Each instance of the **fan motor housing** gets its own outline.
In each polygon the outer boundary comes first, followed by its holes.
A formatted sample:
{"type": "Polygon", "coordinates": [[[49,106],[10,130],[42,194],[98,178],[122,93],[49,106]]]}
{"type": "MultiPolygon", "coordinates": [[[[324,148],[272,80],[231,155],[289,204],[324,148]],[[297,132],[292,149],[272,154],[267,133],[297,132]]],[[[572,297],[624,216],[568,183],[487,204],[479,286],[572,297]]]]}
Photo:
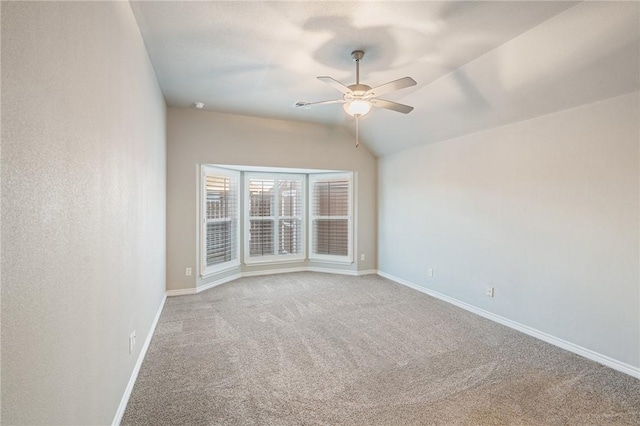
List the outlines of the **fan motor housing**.
{"type": "Polygon", "coordinates": [[[356,95],[364,95],[367,91],[371,89],[371,87],[365,84],[354,84],[347,87],[356,95]]]}

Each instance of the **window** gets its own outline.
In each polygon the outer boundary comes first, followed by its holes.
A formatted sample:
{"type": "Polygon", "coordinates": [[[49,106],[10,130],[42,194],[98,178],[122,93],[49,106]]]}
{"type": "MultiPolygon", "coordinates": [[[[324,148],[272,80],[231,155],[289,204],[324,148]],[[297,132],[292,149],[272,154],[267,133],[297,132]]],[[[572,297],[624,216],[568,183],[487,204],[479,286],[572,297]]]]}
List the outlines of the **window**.
{"type": "Polygon", "coordinates": [[[199,243],[200,249],[200,270],[203,277],[240,266],[241,259],[246,265],[257,265],[281,262],[301,262],[307,259],[318,262],[353,263],[353,210],[353,172],[321,172],[309,174],[307,170],[228,166],[213,166],[203,165],[201,170],[200,225],[199,243]]]}
{"type": "Polygon", "coordinates": [[[245,247],[244,258],[246,264],[265,262],[270,262],[304,260],[304,175],[245,173],[245,247]]]}
{"type": "Polygon", "coordinates": [[[352,263],[353,259],[352,251],[352,173],[342,173],[338,174],[309,174],[310,202],[310,259],[314,260],[344,263],[352,263]]]}
{"type": "Polygon", "coordinates": [[[207,166],[202,166],[202,198],[201,265],[201,274],[204,276],[230,268],[234,267],[239,265],[239,231],[238,227],[239,213],[239,172],[207,166]]]}

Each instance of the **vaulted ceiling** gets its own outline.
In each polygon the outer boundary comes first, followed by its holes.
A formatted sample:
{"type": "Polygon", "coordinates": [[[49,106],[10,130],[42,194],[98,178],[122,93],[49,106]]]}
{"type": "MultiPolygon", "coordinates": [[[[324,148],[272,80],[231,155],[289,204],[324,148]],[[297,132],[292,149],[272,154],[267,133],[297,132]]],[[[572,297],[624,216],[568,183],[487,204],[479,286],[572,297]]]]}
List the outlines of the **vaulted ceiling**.
{"type": "Polygon", "coordinates": [[[355,124],[339,105],[324,105],[308,109],[292,107],[297,100],[316,101],[340,98],[341,93],[315,78],[326,74],[348,85],[355,82],[355,69],[350,53],[357,48],[365,52],[360,71],[361,82],[374,86],[409,75],[419,84],[384,97],[416,107],[409,115],[377,108],[360,120],[360,138],[377,156],[387,155],[417,144],[436,142],[638,90],[640,85],[640,2],[477,2],[251,2],[131,1],[132,7],[168,106],[191,108],[196,101],[204,102],[206,110],[243,115],[344,125],[351,131],[355,124]]]}

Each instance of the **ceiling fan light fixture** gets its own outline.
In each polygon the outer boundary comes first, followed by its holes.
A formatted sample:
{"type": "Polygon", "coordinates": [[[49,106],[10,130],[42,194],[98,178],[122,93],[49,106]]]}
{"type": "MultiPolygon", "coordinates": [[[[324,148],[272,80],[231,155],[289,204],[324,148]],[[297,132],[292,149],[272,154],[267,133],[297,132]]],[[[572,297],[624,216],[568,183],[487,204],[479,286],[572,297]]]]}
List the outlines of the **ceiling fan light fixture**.
{"type": "Polygon", "coordinates": [[[295,107],[310,107],[308,106],[342,103],[346,113],[355,118],[356,138],[356,147],[359,147],[359,117],[364,116],[370,112],[373,106],[407,114],[413,110],[413,107],[381,99],[378,96],[394,91],[417,85],[417,82],[410,77],[406,77],[383,84],[373,88],[368,85],[360,83],[360,77],[359,68],[360,62],[364,56],[364,51],[360,50],[352,51],[352,57],[356,63],[356,83],[348,86],[328,76],[317,76],[319,80],[332,86],[343,94],[342,98],[333,100],[316,102],[304,102],[300,101],[296,102],[295,107]]]}
{"type": "Polygon", "coordinates": [[[356,99],[348,102],[343,105],[344,110],[351,116],[363,116],[367,114],[372,108],[372,104],[366,100],[356,99]]]}

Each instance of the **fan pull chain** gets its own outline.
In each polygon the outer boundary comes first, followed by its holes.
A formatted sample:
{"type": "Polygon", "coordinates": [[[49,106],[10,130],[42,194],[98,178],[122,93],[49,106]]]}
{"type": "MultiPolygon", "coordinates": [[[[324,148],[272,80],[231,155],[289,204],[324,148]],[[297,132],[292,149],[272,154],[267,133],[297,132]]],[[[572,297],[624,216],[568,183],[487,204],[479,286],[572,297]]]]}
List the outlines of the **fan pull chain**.
{"type": "Polygon", "coordinates": [[[359,114],[357,114],[356,116],[355,114],[356,126],[356,140],[355,147],[358,148],[359,146],[359,124],[358,117],[359,119],[359,114]]]}

